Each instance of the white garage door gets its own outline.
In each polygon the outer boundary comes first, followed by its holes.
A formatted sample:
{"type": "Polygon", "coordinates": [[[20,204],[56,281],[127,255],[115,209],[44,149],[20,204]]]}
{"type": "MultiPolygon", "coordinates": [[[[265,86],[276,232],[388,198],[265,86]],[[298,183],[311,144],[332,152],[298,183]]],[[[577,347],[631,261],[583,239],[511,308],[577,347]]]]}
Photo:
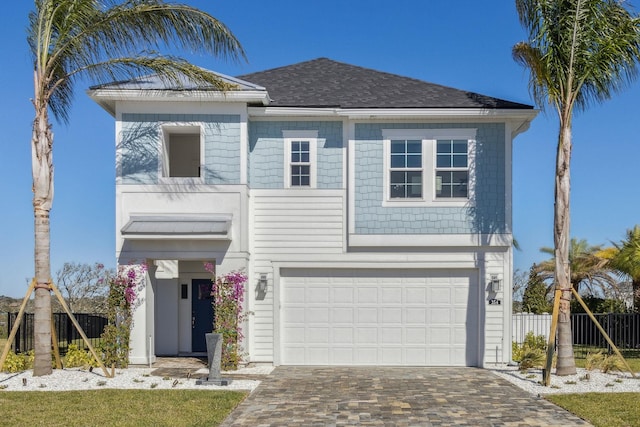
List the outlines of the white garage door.
{"type": "Polygon", "coordinates": [[[477,273],[472,270],[314,270],[289,269],[281,271],[281,362],[285,365],[397,365],[420,366],[477,366],[478,342],[478,298],[477,273]]]}

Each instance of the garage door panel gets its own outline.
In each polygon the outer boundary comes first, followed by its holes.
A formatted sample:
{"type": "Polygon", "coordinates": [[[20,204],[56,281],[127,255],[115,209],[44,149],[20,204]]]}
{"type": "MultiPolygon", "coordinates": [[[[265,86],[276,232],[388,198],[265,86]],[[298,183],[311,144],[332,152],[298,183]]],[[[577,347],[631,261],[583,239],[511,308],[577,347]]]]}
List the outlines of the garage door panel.
{"type": "Polygon", "coordinates": [[[355,302],[354,297],[355,290],[353,288],[341,287],[332,288],[332,302],[342,304],[352,304],[355,302]]]}
{"type": "Polygon", "coordinates": [[[427,293],[423,283],[422,287],[413,287],[405,289],[405,297],[404,304],[409,305],[423,305],[427,303],[427,293]]]}
{"type": "Polygon", "coordinates": [[[403,311],[401,307],[393,308],[389,308],[383,307],[381,310],[382,317],[381,315],[383,325],[384,324],[402,324],[402,315],[403,311]]]}
{"type": "Polygon", "coordinates": [[[405,324],[419,324],[423,325],[426,323],[427,315],[427,310],[424,308],[416,308],[410,307],[405,309],[405,324]]]}
{"type": "Polygon", "coordinates": [[[477,273],[472,270],[461,271],[399,270],[298,270],[281,270],[281,364],[360,365],[464,366],[477,364],[477,351],[478,297],[479,291],[473,280],[477,273]]]}
{"type": "Polygon", "coordinates": [[[428,293],[429,291],[429,297],[428,299],[430,304],[435,305],[439,305],[437,304],[449,306],[452,302],[451,291],[450,287],[446,286],[436,286],[438,287],[429,288],[428,293]]]}
{"type": "Polygon", "coordinates": [[[378,299],[377,288],[367,287],[357,287],[357,304],[378,304],[378,299]]]}
{"type": "Polygon", "coordinates": [[[378,308],[357,308],[357,324],[377,324],[378,320],[378,308]]]}
{"type": "Polygon", "coordinates": [[[404,333],[405,331],[405,344],[411,345],[418,344],[425,344],[426,342],[427,333],[424,327],[406,327],[404,333]]]}
{"type": "Polygon", "coordinates": [[[350,307],[342,307],[338,308],[332,308],[332,318],[334,323],[341,324],[343,323],[352,324],[355,322],[355,317],[354,308],[350,307]]]}
{"type": "Polygon", "coordinates": [[[402,304],[402,293],[403,289],[399,287],[383,287],[381,290],[382,302],[385,304],[402,304]]]}
{"type": "Polygon", "coordinates": [[[394,328],[384,327],[381,332],[382,332],[382,345],[389,344],[402,344],[402,338],[403,329],[398,327],[394,328]]]}
{"type": "Polygon", "coordinates": [[[402,349],[398,347],[394,347],[390,348],[384,347],[381,352],[382,354],[382,359],[381,361],[383,365],[397,365],[401,364],[402,356],[402,349]]]}
{"type": "Polygon", "coordinates": [[[333,342],[339,344],[352,344],[354,341],[354,332],[352,328],[348,327],[335,327],[332,329],[333,333],[333,342]]]}
{"type": "Polygon", "coordinates": [[[356,339],[355,344],[378,344],[378,328],[364,328],[360,327],[356,329],[356,339]]]}

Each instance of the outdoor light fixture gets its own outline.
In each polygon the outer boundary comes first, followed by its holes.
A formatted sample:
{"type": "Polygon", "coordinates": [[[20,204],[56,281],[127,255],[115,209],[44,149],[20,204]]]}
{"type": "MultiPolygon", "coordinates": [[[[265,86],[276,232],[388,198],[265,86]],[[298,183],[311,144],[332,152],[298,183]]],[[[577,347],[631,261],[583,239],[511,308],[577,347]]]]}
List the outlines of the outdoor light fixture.
{"type": "Polygon", "coordinates": [[[257,289],[258,293],[262,294],[266,294],[267,288],[267,275],[265,274],[261,274],[258,283],[257,289]]]}
{"type": "Polygon", "coordinates": [[[497,275],[491,275],[490,278],[490,288],[492,292],[496,293],[502,290],[502,282],[499,276],[497,275]]]}

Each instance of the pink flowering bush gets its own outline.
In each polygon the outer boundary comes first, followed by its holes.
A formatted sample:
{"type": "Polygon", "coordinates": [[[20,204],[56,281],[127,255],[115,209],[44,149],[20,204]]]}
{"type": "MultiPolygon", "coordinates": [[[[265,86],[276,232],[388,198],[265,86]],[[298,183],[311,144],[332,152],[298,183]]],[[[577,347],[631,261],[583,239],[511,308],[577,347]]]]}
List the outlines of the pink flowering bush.
{"type": "MultiPolygon", "coordinates": [[[[243,310],[244,299],[247,276],[240,272],[234,271],[218,277],[213,281],[212,292],[212,302],[214,311],[213,328],[214,332],[222,334],[223,339],[222,350],[221,368],[225,370],[236,370],[242,358],[241,349],[239,343],[244,338],[241,326],[250,313],[243,310]]],[[[215,276],[213,265],[206,263],[205,268],[215,276]]]]}
{"type": "Polygon", "coordinates": [[[124,266],[120,265],[116,274],[109,282],[109,293],[107,301],[107,313],[108,323],[102,335],[102,349],[105,365],[126,368],[128,364],[130,334],[132,325],[133,310],[140,301],[137,297],[144,286],[147,264],[132,264],[124,266]]]}

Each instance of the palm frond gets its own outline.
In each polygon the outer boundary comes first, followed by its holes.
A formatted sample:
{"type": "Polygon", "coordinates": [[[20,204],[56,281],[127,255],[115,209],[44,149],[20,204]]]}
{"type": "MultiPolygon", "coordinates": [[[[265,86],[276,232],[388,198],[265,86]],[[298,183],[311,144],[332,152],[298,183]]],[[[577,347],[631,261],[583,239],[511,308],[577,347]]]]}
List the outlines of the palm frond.
{"type": "Polygon", "coordinates": [[[237,61],[247,59],[238,40],[225,25],[207,13],[186,5],[167,3],[161,0],[129,0],[124,2],[88,0],[36,0],[36,10],[30,14],[28,39],[39,83],[37,90],[56,118],[66,122],[75,86],[80,80],[87,78],[98,84],[114,80],[130,79],[145,74],[154,73],[166,81],[178,85],[185,80],[222,90],[229,90],[216,75],[194,66],[179,57],[159,54],[158,50],[171,48],[186,52],[204,52],[220,58],[237,61]]]}

